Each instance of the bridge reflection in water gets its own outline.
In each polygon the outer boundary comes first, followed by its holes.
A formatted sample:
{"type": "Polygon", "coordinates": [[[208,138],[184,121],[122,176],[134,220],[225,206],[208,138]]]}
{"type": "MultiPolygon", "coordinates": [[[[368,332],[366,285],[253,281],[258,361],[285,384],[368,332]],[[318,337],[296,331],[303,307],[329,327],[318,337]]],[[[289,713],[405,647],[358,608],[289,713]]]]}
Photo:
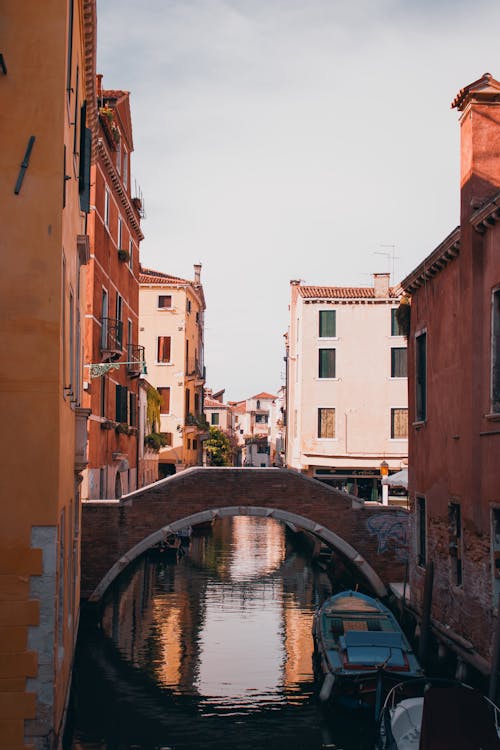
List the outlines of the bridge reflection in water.
{"type": "Polygon", "coordinates": [[[313,683],[311,622],[314,609],[332,591],[327,575],[312,567],[306,555],[288,542],[284,526],[276,520],[236,515],[216,522],[209,536],[193,536],[188,554],[175,564],[144,557],[118,579],[107,597],[101,628],[83,622],[79,638],[68,745],[73,750],[118,750],[169,747],[175,750],[240,750],[264,748],[313,749],[330,745],[347,750],[371,748],[370,728],[360,720],[324,713],[317,700],[313,683]]]}

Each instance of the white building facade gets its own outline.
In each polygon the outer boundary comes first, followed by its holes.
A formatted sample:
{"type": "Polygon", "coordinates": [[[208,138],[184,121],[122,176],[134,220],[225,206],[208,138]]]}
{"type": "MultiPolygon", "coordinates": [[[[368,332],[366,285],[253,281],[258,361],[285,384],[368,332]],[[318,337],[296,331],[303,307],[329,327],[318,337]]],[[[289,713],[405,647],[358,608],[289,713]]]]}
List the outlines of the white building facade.
{"type": "Polygon", "coordinates": [[[287,406],[286,461],[288,466],[367,500],[382,499],[381,472],[395,472],[407,466],[408,445],[407,372],[407,343],[397,324],[396,314],[402,290],[389,287],[389,274],[374,274],[374,287],[332,287],[304,286],[295,281],[291,281],[290,322],[287,340],[287,406]]]}

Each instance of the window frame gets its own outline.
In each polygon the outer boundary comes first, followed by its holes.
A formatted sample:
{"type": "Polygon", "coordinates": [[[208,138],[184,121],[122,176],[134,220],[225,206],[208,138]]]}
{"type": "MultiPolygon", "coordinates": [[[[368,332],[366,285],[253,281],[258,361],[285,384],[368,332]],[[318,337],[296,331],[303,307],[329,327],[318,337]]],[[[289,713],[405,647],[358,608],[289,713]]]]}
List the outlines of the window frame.
{"type": "Polygon", "coordinates": [[[390,412],[390,430],[391,440],[408,440],[408,406],[402,406],[400,407],[391,407],[390,412]],[[406,423],[407,425],[406,434],[403,438],[395,435],[395,411],[406,411],[406,416],[407,418],[406,423]]]}
{"type": "Polygon", "coordinates": [[[417,424],[426,422],[428,417],[428,391],[427,364],[428,356],[427,333],[427,329],[423,329],[415,334],[415,419],[417,424]],[[419,344],[420,340],[425,342],[425,357],[423,363],[423,368],[420,367],[420,355],[419,344]],[[422,376],[422,383],[419,381],[422,376]]]}
{"type": "Polygon", "coordinates": [[[336,431],[336,408],[331,406],[326,407],[317,407],[317,440],[337,440],[336,431]],[[333,436],[325,435],[321,435],[322,419],[322,412],[328,412],[326,411],[333,412],[333,436]]]}
{"type": "MultiPolygon", "coordinates": [[[[391,379],[399,379],[408,377],[408,348],[405,346],[398,347],[391,346],[391,379]],[[406,351],[405,360],[405,366],[403,369],[405,370],[405,374],[395,374],[397,370],[401,368],[396,367],[397,361],[397,357],[394,356],[396,352],[401,352],[406,351]]],[[[401,362],[398,364],[401,365],[401,362]]]]}
{"type": "Polygon", "coordinates": [[[491,352],[490,365],[491,369],[490,380],[490,413],[493,415],[500,415],[500,287],[496,287],[492,290],[491,307],[491,352]]]}
{"type": "Polygon", "coordinates": [[[160,409],[160,416],[167,415],[171,414],[171,386],[158,386],[157,389],[160,394],[161,398],[160,409]],[[163,408],[164,404],[168,406],[168,410],[164,412],[163,408]],[[165,396],[163,395],[165,391],[165,396]]]}
{"type": "MultiPolygon", "coordinates": [[[[318,348],[318,379],[323,380],[335,380],[337,376],[336,347],[328,347],[326,348],[318,348]],[[322,374],[322,352],[333,352],[333,375],[329,374],[328,375],[322,374]]],[[[326,369],[330,370],[330,366],[326,369]]]]}
{"type": "Polygon", "coordinates": [[[156,364],[163,365],[167,364],[171,364],[172,360],[172,336],[161,336],[161,335],[157,337],[156,364]],[[161,347],[160,340],[168,340],[168,359],[160,359],[160,353],[161,347]]]}
{"type": "MultiPolygon", "coordinates": [[[[336,324],[336,309],[326,308],[328,309],[320,309],[318,312],[318,339],[337,339],[336,324]],[[328,334],[322,333],[322,316],[325,314],[329,314],[333,315],[333,334],[328,334]]],[[[328,326],[325,324],[326,328],[328,326]]]]}

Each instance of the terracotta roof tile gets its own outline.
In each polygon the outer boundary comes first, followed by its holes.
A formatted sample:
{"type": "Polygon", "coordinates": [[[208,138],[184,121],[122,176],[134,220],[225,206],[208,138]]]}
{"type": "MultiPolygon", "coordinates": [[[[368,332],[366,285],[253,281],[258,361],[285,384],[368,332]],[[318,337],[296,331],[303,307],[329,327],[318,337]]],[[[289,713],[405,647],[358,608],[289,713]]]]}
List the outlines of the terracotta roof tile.
{"type": "Polygon", "coordinates": [[[253,399],[269,399],[273,400],[277,398],[277,396],[264,392],[262,392],[258,394],[251,397],[253,399]]]}
{"type": "Polygon", "coordinates": [[[206,396],[204,400],[204,406],[207,408],[213,408],[228,409],[229,407],[228,405],[221,402],[208,396],[206,396]]]}
{"type": "Polygon", "coordinates": [[[139,283],[150,284],[158,283],[159,284],[163,282],[168,283],[189,284],[191,282],[182,278],[173,276],[165,273],[150,269],[145,268],[141,266],[139,274],[139,283]]]}
{"type": "MultiPolygon", "coordinates": [[[[316,299],[320,298],[335,299],[375,299],[375,292],[374,287],[335,287],[313,286],[296,286],[300,296],[307,299],[316,299]]],[[[389,290],[389,297],[398,297],[397,287],[391,287],[389,290]]]]}

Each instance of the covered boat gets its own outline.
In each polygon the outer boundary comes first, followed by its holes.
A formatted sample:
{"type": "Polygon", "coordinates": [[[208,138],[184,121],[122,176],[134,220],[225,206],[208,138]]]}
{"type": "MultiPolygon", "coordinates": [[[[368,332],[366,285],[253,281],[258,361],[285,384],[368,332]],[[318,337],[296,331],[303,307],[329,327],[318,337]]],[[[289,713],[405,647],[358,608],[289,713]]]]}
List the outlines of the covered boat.
{"type": "Polygon", "coordinates": [[[393,687],[387,696],[379,718],[377,750],[500,750],[499,727],[500,709],[476,689],[458,681],[427,678],[399,684],[393,687]]]}
{"type": "Polygon", "coordinates": [[[316,664],[323,678],[319,699],[325,701],[332,697],[341,697],[355,706],[367,706],[375,703],[376,694],[379,699],[383,685],[385,691],[396,682],[423,676],[423,672],[411,647],[392,612],[377,599],[354,591],[345,591],[328,598],[315,613],[313,624],[316,664]]]}

